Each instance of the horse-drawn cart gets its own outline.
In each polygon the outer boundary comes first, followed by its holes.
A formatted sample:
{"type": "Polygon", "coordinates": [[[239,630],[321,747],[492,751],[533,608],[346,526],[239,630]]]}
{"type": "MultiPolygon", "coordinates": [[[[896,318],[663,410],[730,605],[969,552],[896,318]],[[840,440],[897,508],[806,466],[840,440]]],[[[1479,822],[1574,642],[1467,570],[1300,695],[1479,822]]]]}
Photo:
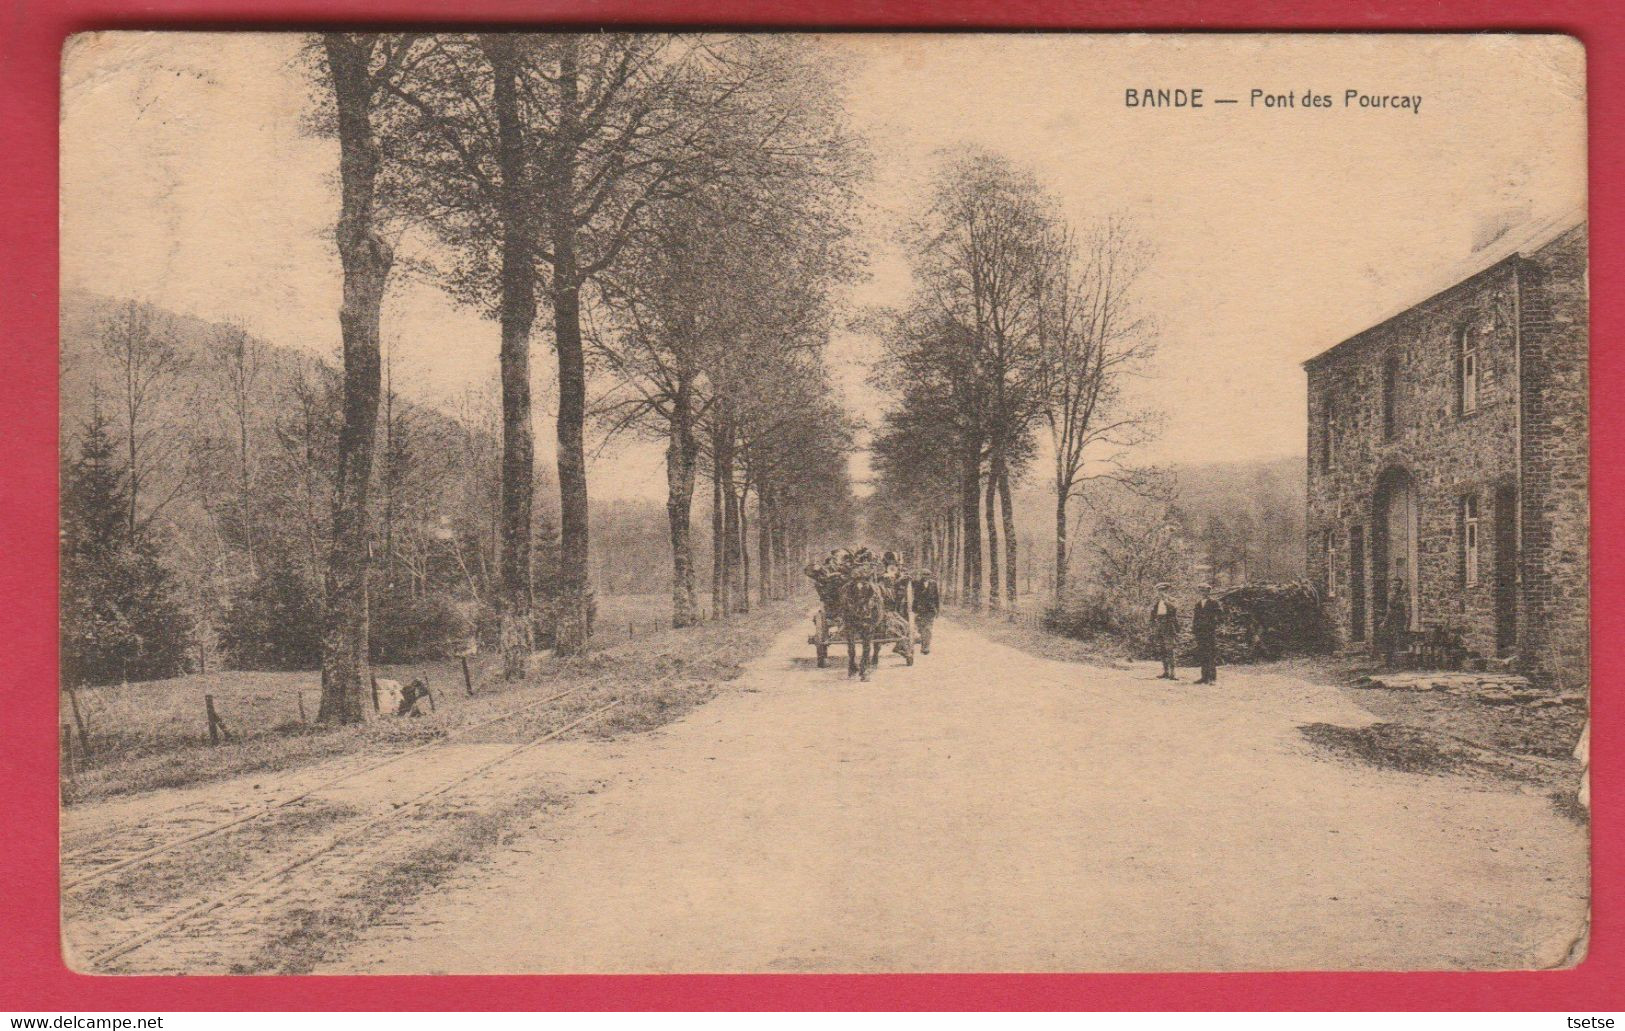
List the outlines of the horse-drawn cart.
{"type": "MultiPolygon", "coordinates": [[[[898,608],[886,608],[884,629],[880,635],[871,639],[878,661],[878,645],[894,645],[908,666],[913,666],[918,643],[918,637],[913,608],[913,584],[905,579],[902,583],[902,597],[898,608]]],[[[818,668],[826,667],[829,648],[845,643],[846,635],[840,614],[825,603],[813,615],[814,633],[808,636],[808,643],[815,647],[818,668]]]]}

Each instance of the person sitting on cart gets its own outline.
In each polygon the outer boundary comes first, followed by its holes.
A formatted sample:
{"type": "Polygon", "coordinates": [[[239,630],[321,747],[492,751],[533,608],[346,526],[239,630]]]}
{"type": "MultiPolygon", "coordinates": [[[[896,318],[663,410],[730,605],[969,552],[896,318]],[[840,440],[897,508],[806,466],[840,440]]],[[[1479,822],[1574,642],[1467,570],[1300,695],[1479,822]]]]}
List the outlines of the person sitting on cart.
{"type": "Polygon", "coordinates": [[[900,557],[896,551],[888,550],[882,555],[880,579],[887,601],[888,608],[895,612],[902,613],[905,601],[904,587],[906,579],[901,568],[900,557]]]}
{"type": "Polygon", "coordinates": [[[823,607],[833,610],[838,602],[840,588],[851,573],[851,555],[843,548],[835,548],[822,563],[809,563],[805,570],[814,585],[823,607]]]}

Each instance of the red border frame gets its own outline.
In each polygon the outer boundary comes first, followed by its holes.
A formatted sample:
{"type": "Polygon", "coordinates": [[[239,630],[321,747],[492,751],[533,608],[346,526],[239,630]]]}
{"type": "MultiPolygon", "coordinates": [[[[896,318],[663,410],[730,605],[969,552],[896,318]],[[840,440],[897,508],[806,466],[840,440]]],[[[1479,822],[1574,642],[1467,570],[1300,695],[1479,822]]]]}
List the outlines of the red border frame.
{"type": "MultiPolygon", "coordinates": [[[[1593,395],[1617,400],[1625,381],[1618,341],[1625,318],[1625,291],[1620,290],[1625,136],[1612,130],[1625,123],[1625,9],[1577,0],[1401,0],[1380,8],[1369,0],[1100,0],[1088,6],[1038,0],[667,0],[464,0],[454,5],[421,0],[13,0],[0,15],[0,119],[9,174],[0,202],[7,283],[1,291],[0,426],[8,459],[0,490],[0,640],[7,642],[2,684],[9,733],[0,763],[10,805],[0,863],[0,919],[7,957],[0,1008],[34,1011],[640,1009],[1060,1009],[1166,1010],[1253,1009],[1618,1010],[1625,1002],[1622,883],[1625,842],[1618,804],[1625,765],[1618,747],[1620,657],[1607,646],[1622,639],[1622,616],[1608,603],[1623,598],[1625,569],[1608,545],[1619,539],[1622,473],[1602,462],[1593,467],[1594,571],[1594,729],[1594,925],[1590,957],[1575,970],[1542,973],[1053,975],[803,975],[201,978],[87,977],[63,968],[58,948],[55,698],[55,573],[58,54],[67,34],[93,28],[268,27],[290,23],[471,20],[562,24],[641,23],[873,28],[1561,31],[1587,44],[1591,109],[1593,395]]],[[[1593,455],[1610,456],[1625,443],[1625,408],[1603,404],[1592,411],[1593,455]]]]}

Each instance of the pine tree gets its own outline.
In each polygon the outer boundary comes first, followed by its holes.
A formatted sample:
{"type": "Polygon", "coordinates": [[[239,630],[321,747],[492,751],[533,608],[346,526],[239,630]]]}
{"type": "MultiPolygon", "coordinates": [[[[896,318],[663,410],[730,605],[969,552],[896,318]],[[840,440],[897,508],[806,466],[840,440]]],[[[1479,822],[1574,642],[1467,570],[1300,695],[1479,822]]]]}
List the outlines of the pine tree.
{"type": "Polygon", "coordinates": [[[61,676],[66,683],[101,683],[169,677],[184,671],[192,620],[177,600],[171,575],[158,560],[156,543],[145,526],[131,530],[127,519],[130,491],[127,475],[118,462],[106,419],[97,408],[86,424],[78,456],[63,473],[61,509],[61,587],[60,602],[61,676]]]}

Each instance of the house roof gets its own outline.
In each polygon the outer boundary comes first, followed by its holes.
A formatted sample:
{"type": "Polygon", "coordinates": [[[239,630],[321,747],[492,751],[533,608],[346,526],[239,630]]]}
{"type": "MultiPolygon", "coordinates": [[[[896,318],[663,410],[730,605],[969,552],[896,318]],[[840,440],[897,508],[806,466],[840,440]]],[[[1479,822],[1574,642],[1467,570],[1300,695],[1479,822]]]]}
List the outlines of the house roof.
{"type": "Polygon", "coordinates": [[[1513,227],[1488,244],[1472,252],[1469,256],[1442,269],[1429,279],[1429,287],[1416,299],[1389,311],[1363,329],[1302,362],[1306,368],[1355,340],[1513,258],[1534,253],[1586,221],[1588,215],[1582,206],[1553,216],[1528,221],[1513,227]]]}

